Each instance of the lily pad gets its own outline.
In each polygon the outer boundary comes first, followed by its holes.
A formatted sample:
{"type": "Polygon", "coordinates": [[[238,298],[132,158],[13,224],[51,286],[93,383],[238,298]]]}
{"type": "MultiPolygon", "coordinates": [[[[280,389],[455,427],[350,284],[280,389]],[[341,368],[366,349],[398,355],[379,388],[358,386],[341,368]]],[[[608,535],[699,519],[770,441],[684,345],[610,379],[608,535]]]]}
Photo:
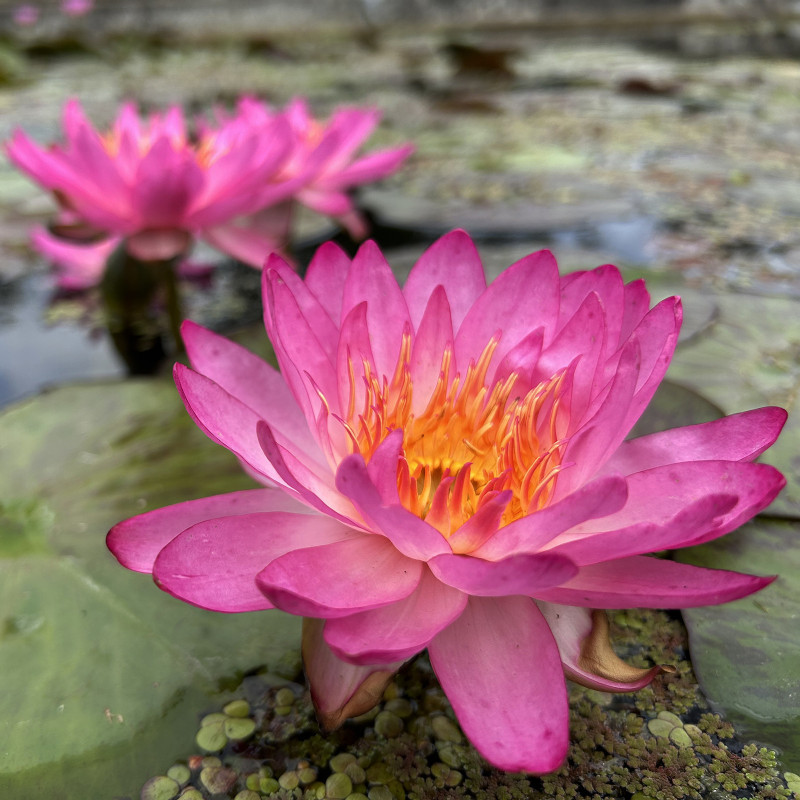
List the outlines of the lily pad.
{"type": "Polygon", "coordinates": [[[701,687],[711,703],[719,707],[751,738],[770,744],[780,751],[785,768],[800,769],[800,641],[797,634],[800,614],[800,524],[794,521],[759,518],[739,530],[711,543],[679,552],[678,560],[700,566],[779,575],[778,580],[758,594],[725,605],[685,610],[683,614],[688,628],[693,666],[701,687]]]}
{"type": "Polygon", "coordinates": [[[709,327],[679,349],[668,374],[672,380],[694,389],[729,413],[770,404],[780,405],[789,411],[788,422],[777,443],[764,454],[762,460],[779,468],[787,476],[787,486],[770,508],[770,514],[800,519],[800,418],[796,412],[800,382],[800,318],[797,301],[785,298],[726,295],[717,297],[718,316],[709,327]]]}
{"type": "Polygon", "coordinates": [[[197,711],[225,699],[224,688],[235,685],[243,673],[264,665],[274,667],[298,642],[297,620],[277,612],[225,616],[191,607],[161,592],[147,575],[132,573],[119,566],[105,548],[105,533],[115,522],[148,509],[200,496],[253,487],[230,452],[208,441],[185,413],[171,380],[156,379],[65,387],[10,408],[0,416],[0,670],[5,684],[0,699],[0,795],[17,798],[59,797],[69,785],[68,796],[107,797],[135,793],[158,762],[181,753],[175,743],[184,739],[196,724],[197,711]]]}

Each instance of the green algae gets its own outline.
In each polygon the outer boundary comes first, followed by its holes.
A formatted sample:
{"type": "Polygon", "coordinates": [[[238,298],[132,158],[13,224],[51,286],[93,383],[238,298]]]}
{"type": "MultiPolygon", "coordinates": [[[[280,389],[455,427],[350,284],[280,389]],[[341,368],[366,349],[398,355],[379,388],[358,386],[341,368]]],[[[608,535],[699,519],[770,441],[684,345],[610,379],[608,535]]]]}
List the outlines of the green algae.
{"type": "MultiPolygon", "coordinates": [[[[277,687],[255,675],[246,679],[238,691],[257,730],[247,743],[230,742],[214,761],[193,755],[186,758],[191,777],[184,791],[205,785],[202,775],[210,769],[226,778],[229,787],[219,797],[257,797],[261,800],[362,800],[544,800],[604,800],[614,798],[657,800],[745,797],[755,800],[788,800],[797,778],[791,773],[781,774],[774,751],[743,740],[732,724],[711,711],[698,688],[687,655],[686,633],[678,617],[661,611],[631,610],[612,614],[612,633],[619,653],[638,666],[667,661],[676,664],[676,674],[658,676],[651,685],[634,694],[610,695],[570,684],[571,744],[567,760],[557,772],[543,776],[505,773],[488,765],[465,739],[424,655],[399,672],[375,713],[363,715],[327,737],[319,733],[308,694],[295,684],[277,687]],[[388,731],[380,730],[387,713],[394,718],[388,731]]],[[[200,730],[210,718],[215,725],[217,711],[200,719],[200,730]]]]}

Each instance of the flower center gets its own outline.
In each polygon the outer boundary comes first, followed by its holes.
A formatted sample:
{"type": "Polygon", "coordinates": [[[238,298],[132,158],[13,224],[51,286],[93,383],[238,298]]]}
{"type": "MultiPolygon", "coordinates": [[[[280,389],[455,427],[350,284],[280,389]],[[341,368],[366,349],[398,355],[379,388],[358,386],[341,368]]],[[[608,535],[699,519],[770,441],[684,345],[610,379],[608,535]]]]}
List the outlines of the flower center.
{"type": "Polygon", "coordinates": [[[520,376],[514,372],[488,386],[486,379],[490,362],[499,342],[499,335],[490,341],[477,361],[470,363],[464,375],[452,374],[453,347],[444,348],[438,379],[423,412],[414,414],[411,368],[411,335],[405,334],[392,380],[377,377],[366,360],[363,364],[364,401],[357,404],[357,372],[350,362],[350,396],[345,425],[353,451],[361,453],[368,462],[378,446],[392,430],[403,429],[403,447],[396,474],[400,501],[408,509],[427,521],[448,537],[501,491],[511,494],[502,516],[501,526],[547,505],[553,495],[561,463],[569,414],[564,369],[521,395],[514,392],[520,376]]]}

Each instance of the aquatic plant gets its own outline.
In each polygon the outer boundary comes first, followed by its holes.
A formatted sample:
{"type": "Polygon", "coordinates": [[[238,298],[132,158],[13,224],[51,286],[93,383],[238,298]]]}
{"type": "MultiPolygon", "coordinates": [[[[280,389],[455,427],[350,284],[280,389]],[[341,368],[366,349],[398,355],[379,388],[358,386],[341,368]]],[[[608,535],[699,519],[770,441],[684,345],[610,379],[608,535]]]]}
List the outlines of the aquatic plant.
{"type": "Polygon", "coordinates": [[[234,452],[251,475],[272,488],[206,498],[156,510],[118,524],[107,542],[123,566],[152,574],[160,588],[192,604],[229,613],[276,607],[305,617],[302,655],[321,725],[330,729],[376,705],[400,665],[427,647],[430,661],[466,735],[489,762],[503,769],[545,773],[561,765],[569,747],[566,676],[597,690],[626,691],[646,686],[663,667],[632,667],[619,659],[610,646],[605,608],[686,607],[727,602],[761,589],[773,579],[693,567],[645,554],[706,542],[728,532],[767,506],[785,483],[778,470],[752,461],[775,440],[787,416],[781,408],[765,408],[625,441],[662,379],[674,351],[681,320],[680,300],[672,297],[652,307],[643,281],[626,284],[612,265],[561,277],[549,251],[534,253],[513,264],[487,287],[479,254],[463,230],[443,236],[419,259],[402,290],[376,245],[367,241],[352,261],[331,243],[319,249],[303,281],[279,256],[271,256],[263,273],[265,320],[281,373],[230,341],[188,322],[183,335],[194,370],[176,364],[175,379],[189,413],[205,433],[234,452]]]}

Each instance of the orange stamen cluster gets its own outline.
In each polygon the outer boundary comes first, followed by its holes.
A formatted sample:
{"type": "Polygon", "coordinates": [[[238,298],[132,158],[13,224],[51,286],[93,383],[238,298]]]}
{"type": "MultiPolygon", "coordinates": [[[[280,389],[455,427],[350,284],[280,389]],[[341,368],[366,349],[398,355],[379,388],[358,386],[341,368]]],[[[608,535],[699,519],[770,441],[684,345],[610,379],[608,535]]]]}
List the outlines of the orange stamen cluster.
{"type": "Polygon", "coordinates": [[[448,537],[498,493],[511,490],[511,498],[503,513],[502,525],[545,506],[552,497],[561,464],[565,442],[561,437],[568,418],[564,370],[533,388],[523,396],[513,396],[519,377],[515,372],[487,387],[486,376],[500,337],[492,338],[477,361],[470,363],[464,375],[451,375],[453,355],[450,345],[444,350],[438,379],[423,413],[413,414],[413,390],[410,366],[411,335],[405,334],[392,380],[375,375],[369,362],[363,361],[364,397],[357,403],[357,379],[354,363],[349,364],[350,393],[345,425],[353,449],[368,461],[380,443],[392,430],[403,429],[403,447],[397,475],[399,498],[405,507],[430,523],[448,537]]]}

